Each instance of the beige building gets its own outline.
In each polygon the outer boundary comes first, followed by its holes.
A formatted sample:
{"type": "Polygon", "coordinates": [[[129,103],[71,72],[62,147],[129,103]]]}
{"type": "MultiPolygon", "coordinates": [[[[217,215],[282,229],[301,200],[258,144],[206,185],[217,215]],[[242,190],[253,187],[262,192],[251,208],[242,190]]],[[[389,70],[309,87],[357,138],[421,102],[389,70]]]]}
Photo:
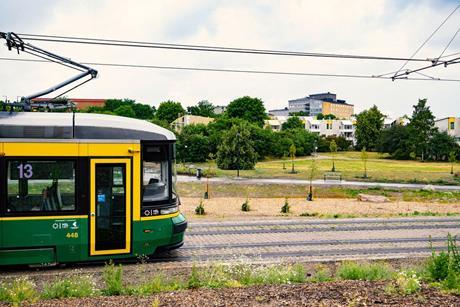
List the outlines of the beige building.
{"type": "Polygon", "coordinates": [[[183,116],[178,118],[171,123],[171,127],[177,131],[181,131],[182,128],[188,125],[195,124],[202,124],[206,125],[215,120],[214,119],[214,118],[205,117],[193,115],[185,115],[183,116]]]}
{"type": "Polygon", "coordinates": [[[350,104],[324,101],[322,103],[322,112],[324,115],[328,114],[332,114],[336,116],[337,118],[342,119],[347,119],[351,117],[353,115],[354,111],[354,106],[350,104]]]}
{"type": "Polygon", "coordinates": [[[441,119],[435,121],[435,125],[439,130],[440,131],[447,132],[447,134],[456,138],[457,142],[459,142],[460,144],[460,118],[458,117],[449,117],[441,119]]]}

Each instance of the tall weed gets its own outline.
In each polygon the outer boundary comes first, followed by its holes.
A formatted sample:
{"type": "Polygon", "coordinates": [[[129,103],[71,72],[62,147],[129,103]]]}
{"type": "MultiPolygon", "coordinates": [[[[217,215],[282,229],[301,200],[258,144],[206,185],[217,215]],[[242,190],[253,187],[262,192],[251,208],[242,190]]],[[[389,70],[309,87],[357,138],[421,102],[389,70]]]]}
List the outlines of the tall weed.
{"type": "Polygon", "coordinates": [[[384,263],[360,263],[348,261],[341,264],[337,270],[337,276],[344,280],[365,280],[369,281],[382,280],[386,280],[390,279],[394,276],[394,272],[393,268],[389,265],[384,263]]]}
{"type": "Polygon", "coordinates": [[[121,264],[116,267],[112,261],[104,267],[103,277],[105,284],[105,289],[102,290],[103,294],[108,295],[119,295],[123,294],[124,290],[123,283],[123,270],[121,264]]]}

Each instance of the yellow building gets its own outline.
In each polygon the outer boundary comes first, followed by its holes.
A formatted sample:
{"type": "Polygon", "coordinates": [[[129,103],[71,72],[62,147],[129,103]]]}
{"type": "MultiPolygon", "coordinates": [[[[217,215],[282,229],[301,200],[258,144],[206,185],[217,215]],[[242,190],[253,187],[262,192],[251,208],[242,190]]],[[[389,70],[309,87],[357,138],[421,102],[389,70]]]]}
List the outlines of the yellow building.
{"type": "Polygon", "coordinates": [[[341,119],[347,119],[351,117],[353,115],[354,111],[354,106],[350,104],[344,103],[340,103],[324,101],[322,103],[322,112],[324,115],[328,114],[332,114],[341,119]]]}

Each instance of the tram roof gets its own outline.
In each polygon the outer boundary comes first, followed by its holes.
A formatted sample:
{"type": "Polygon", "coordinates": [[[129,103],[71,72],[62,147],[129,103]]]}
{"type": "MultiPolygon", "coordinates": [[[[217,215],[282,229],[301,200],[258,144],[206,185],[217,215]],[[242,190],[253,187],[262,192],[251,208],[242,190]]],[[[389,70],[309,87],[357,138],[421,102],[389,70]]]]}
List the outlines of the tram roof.
{"type": "Polygon", "coordinates": [[[170,131],[147,121],[124,117],[103,114],[83,113],[76,113],[73,120],[73,113],[29,112],[0,112],[0,138],[28,138],[51,139],[110,139],[119,140],[123,139],[161,141],[176,140],[175,135],[170,131]],[[72,124],[75,119],[75,125],[72,124]]]}

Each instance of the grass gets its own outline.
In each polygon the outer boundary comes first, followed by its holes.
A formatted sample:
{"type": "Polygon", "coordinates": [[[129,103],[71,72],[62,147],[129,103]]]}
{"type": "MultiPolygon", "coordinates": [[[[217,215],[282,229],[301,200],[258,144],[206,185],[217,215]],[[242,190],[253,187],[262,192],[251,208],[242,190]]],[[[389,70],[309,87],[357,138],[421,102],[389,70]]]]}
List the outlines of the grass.
{"type": "Polygon", "coordinates": [[[30,280],[26,278],[20,278],[8,283],[0,283],[0,302],[2,301],[7,302],[14,306],[21,306],[25,303],[31,304],[35,302],[39,299],[39,295],[35,287],[35,284],[30,280]]]}
{"type": "MultiPolygon", "coordinates": [[[[346,180],[389,182],[399,182],[433,184],[460,184],[459,180],[450,174],[450,170],[451,164],[447,162],[424,162],[412,160],[392,160],[386,155],[370,152],[367,164],[367,171],[368,179],[363,179],[363,163],[358,152],[337,152],[335,160],[336,170],[342,173],[342,178],[346,180]]],[[[297,173],[291,174],[288,169],[283,170],[283,160],[273,160],[258,162],[254,170],[244,170],[240,171],[241,177],[256,178],[284,178],[307,179],[312,157],[300,157],[295,159],[295,166],[297,173]]],[[[319,153],[316,162],[317,171],[315,179],[323,179],[323,174],[331,170],[332,164],[332,158],[330,153],[319,153]]],[[[232,170],[222,170],[213,165],[212,168],[217,170],[216,175],[220,177],[223,176],[233,177],[236,173],[232,170]]],[[[207,169],[210,165],[196,163],[195,166],[207,169]]],[[[454,172],[458,171],[459,164],[454,165],[454,172]]],[[[184,168],[182,172],[180,166],[179,173],[187,173],[184,168]]]]}
{"type": "Polygon", "coordinates": [[[373,263],[365,263],[349,262],[345,262],[341,264],[337,270],[337,277],[343,280],[364,280],[368,281],[385,280],[389,280],[393,278],[395,273],[394,269],[388,264],[379,262],[373,263]]]}
{"type": "MultiPolygon", "coordinates": [[[[315,187],[313,191],[314,198],[339,198],[356,199],[359,193],[387,196],[391,201],[437,202],[438,203],[445,203],[460,202],[460,191],[441,191],[419,190],[393,189],[386,189],[378,187],[368,188],[325,187],[315,187]]],[[[239,184],[214,183],[210,183],[210,188],[212,197],[245,197],[248,195],[252,198],[306,198],[308,191],[307,185],[287,184],[255,184],[245,185],[247,192],[242,192],[242,186],[239,184]]],[[[188,182],[179,182],[177,186],[179,194],[183,197],[201,197],[205,187],[204,183],[188,182]]]]}
{"type": "Polygon", "coordinates": [[[76,276],[78,277],[66,278],[57,280],[52,283],[45,285],[41,297],[45,299],[63,298],[70,297],[88,297],[97,295],[99,292],[95,290],[95,284],[93,280],[90,276],[76,276]]]}
{"type": "Polygon", "coordinates": [[[449,235],[447,240],[448,248],[447,252],[437,253],[433,251],[432,255],[419,270],[409,269],[394,269],[390,264],[382,262],[360,262],[346,261],[339,264],[334,275],[327,265],[317,265],[313,274],[309,278],[303,264],[252,265],[247,263],[240,263],[231,265],[215,264],[205,267],[193,266],[189,274],[179,275],[172,274],[168,276],[159,271],[146,281],[136,285],[125,285],[123,281],[123,270],[121,265],[107,264],[103,273],[105,284],[103,288],[98,288],[91,276],[81,276],[57,280],[46,285],[40,294],[33,282],[26,278],[19,278],[13,281],[5,283],[0,283],[0,302],[7,302],[15,306],[35,303],[39,298],[46,299],[72,297],[87,297],[101,294],[106,295],[134,295],[145,296],[167,291],[175,291],[188,289],[242,287],[258,285],[275,285],[314,282],[328,282],[342,280],[388,281],[385,292],[390,295],[411,295],[420,291],[422,282],[427,282],[436,287],[454,294],[460,295],[460,256],[455,238],[449,235]]]}

